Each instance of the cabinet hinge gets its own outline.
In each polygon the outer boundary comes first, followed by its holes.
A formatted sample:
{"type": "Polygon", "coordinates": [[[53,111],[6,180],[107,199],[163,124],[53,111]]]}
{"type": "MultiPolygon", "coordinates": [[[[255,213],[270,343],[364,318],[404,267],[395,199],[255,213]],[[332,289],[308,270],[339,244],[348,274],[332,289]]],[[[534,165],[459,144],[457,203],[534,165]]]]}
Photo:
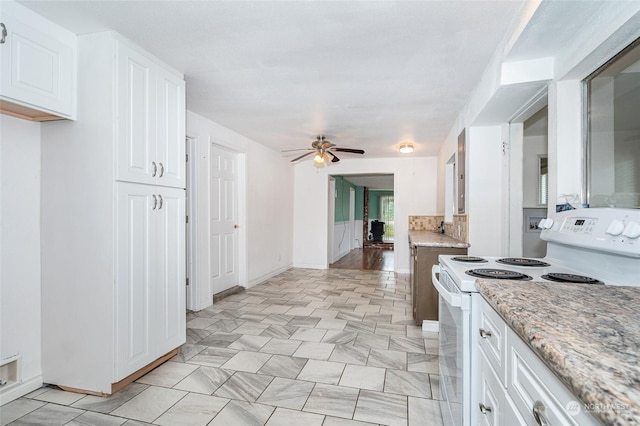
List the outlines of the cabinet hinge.
{"type": "Polygon", "coordinates": [[[189,284],[189,278],[186,278],[186,286],[189,286],[190,282],[189,284]]]}
{"type": "Polygon", "coordinates": [[[189,158],[188,154],[185,154],[186,158],[186,162],[190,161],[189,160],[189,158]]]}
{"type": "Polygon", "coordinates": [[[186,222],[188,225],[189,221],[189,216],[186,216],[186,222]]]}

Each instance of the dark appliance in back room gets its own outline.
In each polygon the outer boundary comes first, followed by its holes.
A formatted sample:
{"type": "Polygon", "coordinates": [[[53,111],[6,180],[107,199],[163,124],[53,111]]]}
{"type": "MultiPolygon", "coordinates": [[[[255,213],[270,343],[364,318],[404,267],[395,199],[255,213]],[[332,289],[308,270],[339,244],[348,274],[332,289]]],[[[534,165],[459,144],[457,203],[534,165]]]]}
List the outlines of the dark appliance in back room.
{"type": "Polygon", "coordinates": [[[547,256],[541,259],[503,258],[484,256],[462,256],[440,255],[439,262],[432,270],[433,281],[439,294],[439,340],[440,386],[444,402],[442,411],[445,424],[470,425],[479,423],[479,388],[478,343],[479,313],[480,296],[475,286],[476,278],[573,283],[580,285],[605,285],[640,286],[640,210],[598,208],[572,210],[559,213],[540,222],[541,238],[547,242],[547,256]]]}

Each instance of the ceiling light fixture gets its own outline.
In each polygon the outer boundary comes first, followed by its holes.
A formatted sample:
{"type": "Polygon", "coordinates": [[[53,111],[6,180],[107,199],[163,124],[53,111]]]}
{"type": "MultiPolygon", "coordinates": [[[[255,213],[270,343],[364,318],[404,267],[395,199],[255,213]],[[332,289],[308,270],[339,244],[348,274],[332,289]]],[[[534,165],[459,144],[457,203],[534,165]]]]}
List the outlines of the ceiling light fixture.
{"type": "Polygon", "coordinates": [[[324,156],[323,153],[319,152],[317,153],[316,153],[313,159],[314,165],[317,167],[323,167],[325,164],[324,156]]]}
{"type": "Polygon", "coordinates": [[[411,153],[414,151],[414,145],[410,143],[401,143],[399,149],[400,153],[406,154],[411,153]]]}

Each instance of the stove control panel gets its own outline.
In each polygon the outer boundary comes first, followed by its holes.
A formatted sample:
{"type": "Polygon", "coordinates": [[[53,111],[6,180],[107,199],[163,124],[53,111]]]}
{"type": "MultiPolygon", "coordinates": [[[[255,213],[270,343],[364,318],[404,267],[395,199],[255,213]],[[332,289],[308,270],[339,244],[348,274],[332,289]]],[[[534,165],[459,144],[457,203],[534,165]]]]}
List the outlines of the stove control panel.
{"type": "Polygon", "coordinates": [[[573,210],[556,213],[555,217],[543,219],[541,236],[543,240],[555,242],[565,245],[588,248],[594,250],[632,257],[640,258],[640,210],[636,209],[593,208],[573,210]]]}
{"type": "Polygon", "coordinates": [[[571,217],[566,219],[562,225],[561,232],[567,232],[575,234],[579,233],[587,235],[592,233],[598,222],[598,218],[578,217],[571,217]]]}

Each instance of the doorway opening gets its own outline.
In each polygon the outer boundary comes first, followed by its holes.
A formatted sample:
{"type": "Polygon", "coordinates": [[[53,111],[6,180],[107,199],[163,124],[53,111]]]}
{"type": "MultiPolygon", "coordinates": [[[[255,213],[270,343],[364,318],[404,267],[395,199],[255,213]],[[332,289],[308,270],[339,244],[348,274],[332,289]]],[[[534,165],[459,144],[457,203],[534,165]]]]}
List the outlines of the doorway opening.
{"type": "Polygon", "coordinates": [[[548,158],[548,123],[547,92],[543,91],[531,100],[510,123],[509,192],[509,248],[508,252],[510,256],[540,258],[546,256],[546,242],[540,239],[540,229],[537,225],[539,221],[548,215],[548,200],[549,185],[551,177],[548,158]]]}
{"type": "Polygon", "coordinates": [[[394,176],[390,174],[359,174],[357,175],[335,175],[329,177],[329,230],[328,241],[330,268],[393,271],[395,266],[394,241],[395,237],[394,226],[394,176]]]}

